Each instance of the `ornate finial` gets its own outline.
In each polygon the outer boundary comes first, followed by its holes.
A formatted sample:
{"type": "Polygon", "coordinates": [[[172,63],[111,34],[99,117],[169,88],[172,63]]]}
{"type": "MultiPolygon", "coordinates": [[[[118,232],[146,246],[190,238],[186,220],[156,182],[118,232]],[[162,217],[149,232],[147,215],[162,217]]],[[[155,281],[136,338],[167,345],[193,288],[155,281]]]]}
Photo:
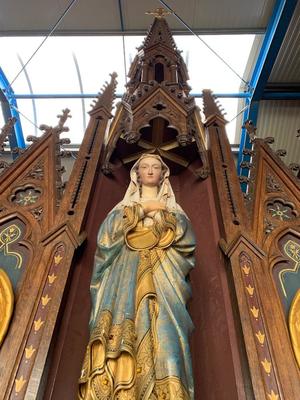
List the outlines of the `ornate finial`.
{"type": "Polygon", "coordinates": [[[70,116],[70,111],[67,107],[66,109],[62,110],[62,114],[58,115],[57,114],[57,118],[59,118],[58,126],[57,127],[60,132],[58,133],[64,132],[68,132],[69,130],[69,128],[64,126],[65,123],[68,118],[72,118],[71,114],[70,116]]]}
{"type": "Polygon", "coordinates": [[[245,128],[249,136],[251,144],[256,138],[256,132],[257,128],[254,125],[253,121],[249,120],[246,120],[243,126],[243,128],[245,128]]]}
{"type": "Polygon", "coordinates": [[[49,126],[45,124],[40,125],[40,130],[42,130],[46,133],[50,132],[50,131],[59,135],[63,132],[68,132],[69,130],[69,128],[64,126],[65,123],[68,118],[71,118],[70,111],[69,109],[64,109],[63,111],[62,109],[62,114],[56,116],[59,118],[58,125],[53,128],[52,126],[49,126]]]}
{"type": "Polygon", "coordinates": [[[274,137],[267,137],[263,139],[264,143],[269,144],[269,145],[274,143],[275,141],[274,137]]]}
{"type": "Polygon", "coordinates": [[[102,89],[102,90],[99,94],[97,99],[92,101],[95,104],[91,104],[92,108],[91,112],[90,110],[90,114],[91,114],[99,108],[106,108],[108,113],[111,113],[113,106],[113,102],[115,98],[115,92],[117,84],[117,72],[112,72],[114,73],[110,74],[111,78],[110,83],[106,82],[102,89]]]}
{"type": "Polygon", "coordinates": [[[275,154],[280,157],[285,157],[287,153],[288,152],[284,149],[280,149],[276,150],[275,154]]]}
{"type": "Polygon", "coordinates": [[[161,7],[157,7],[154,11],[146,11],[145,15],[151,15],[155,17],[156,18],[163,18],[168,15],[172,14],[171,12],[161,7]]]}
{"type": "Polygon", "coordinates": [[[1,153],[4,149],[4,143],[7,139],[12,133],[12,131],[13,127],[16,122],[17,121],[15,117],[11,118],[8,118],[7,122],[6,123],[1,130],[0,137],[0,151],[1,153]]]}

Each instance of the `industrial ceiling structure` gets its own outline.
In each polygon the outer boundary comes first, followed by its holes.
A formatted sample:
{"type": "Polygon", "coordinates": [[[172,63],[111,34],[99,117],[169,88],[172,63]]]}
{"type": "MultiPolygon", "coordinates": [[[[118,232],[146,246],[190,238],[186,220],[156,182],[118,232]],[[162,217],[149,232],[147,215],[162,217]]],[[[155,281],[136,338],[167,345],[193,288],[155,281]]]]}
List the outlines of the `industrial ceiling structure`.
{"type": "MultiPolygon", "coordinates": [[[[251,119],[257,128],[256,133],[258,137],[274,136],[275,140],[275,149],[284,148],[288,151],[284,160],[287,164],[300,162],[300,140],[298,131],[300,127],[300,2],[296,0],[226,0],[222,2],[215,0],[142,0],[38,0],[16,1],[1,0],[0,29],[0,36],[41,36],[54,35],[58,36],[107,35],[146,35],[150,20],[145,11],[163,7],[173,13],[167,19],[173,34],[201,35],[210,34],[260,34],[260,39],[256,40],[244,74],[239,96],[240,108],[245,111],[240,115],[235,142],[240,143],[239,164],[243,161],[243,146],[251,148],[251,144],[242,126],[245,119],[251,119]]],[[[12,114],[14,95],[3,73],[0,82],[0,95],[5,118],[12,114]]],[[[16,143],[20,145],[22,141],[16,137],[16,143]]]]}

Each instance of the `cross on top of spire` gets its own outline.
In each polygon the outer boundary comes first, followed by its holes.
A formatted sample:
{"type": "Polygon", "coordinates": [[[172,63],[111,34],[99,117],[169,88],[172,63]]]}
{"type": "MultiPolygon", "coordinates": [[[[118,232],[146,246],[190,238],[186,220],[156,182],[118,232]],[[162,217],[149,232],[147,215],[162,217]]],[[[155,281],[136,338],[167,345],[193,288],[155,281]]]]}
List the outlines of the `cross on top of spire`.
{"type": "Polygon", "coordinates": [[[154,16],[156,18],[164,18],[166,16],[171,14],[171,12],[161,7],[159,7],[152,11],[148,11],[144,14],[154,16]]]}

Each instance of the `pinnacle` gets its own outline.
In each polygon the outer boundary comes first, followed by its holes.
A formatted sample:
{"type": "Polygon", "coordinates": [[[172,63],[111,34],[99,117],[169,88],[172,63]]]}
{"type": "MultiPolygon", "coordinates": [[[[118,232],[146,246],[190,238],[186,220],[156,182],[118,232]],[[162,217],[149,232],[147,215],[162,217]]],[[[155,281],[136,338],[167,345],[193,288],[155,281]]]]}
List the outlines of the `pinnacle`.
{"type": "Polygon", "coordinates": [[[98,96],[97,100],[94,100],[94,105],[92,105],[93,108],[91,112],[92,112],[100,107],[105,107],[111,113],[113,102],[115,98],[115,92],[117,84],[117,79],[116,81],[117,74],[116,72],[112,72],[114,73],[110,74],[111,78],[110,83],[106,82],[98,96]]]}
{"type": "Polygon", "coordinates": [[[144,50],[146,50],[154,45],[162,44],[170,48],[174,51],[177,51],[177,48],[171,32],[169,27],[166,21],[163,17],[155,17],[153,22],[144,41],[143,46],[144,50]]]}

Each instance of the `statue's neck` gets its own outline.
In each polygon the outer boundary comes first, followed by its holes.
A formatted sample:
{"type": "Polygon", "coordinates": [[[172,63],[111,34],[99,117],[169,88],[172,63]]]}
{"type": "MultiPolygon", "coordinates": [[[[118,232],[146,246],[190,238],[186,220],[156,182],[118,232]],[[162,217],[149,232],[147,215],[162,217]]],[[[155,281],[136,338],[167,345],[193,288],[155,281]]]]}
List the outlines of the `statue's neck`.
{"type": "Polygon", "coordinates": [[[143,199],[155,199],[157,196],[158,190],[157,186],[148,186],[142,185],[142,187],[141,194],[143,199]]]}

